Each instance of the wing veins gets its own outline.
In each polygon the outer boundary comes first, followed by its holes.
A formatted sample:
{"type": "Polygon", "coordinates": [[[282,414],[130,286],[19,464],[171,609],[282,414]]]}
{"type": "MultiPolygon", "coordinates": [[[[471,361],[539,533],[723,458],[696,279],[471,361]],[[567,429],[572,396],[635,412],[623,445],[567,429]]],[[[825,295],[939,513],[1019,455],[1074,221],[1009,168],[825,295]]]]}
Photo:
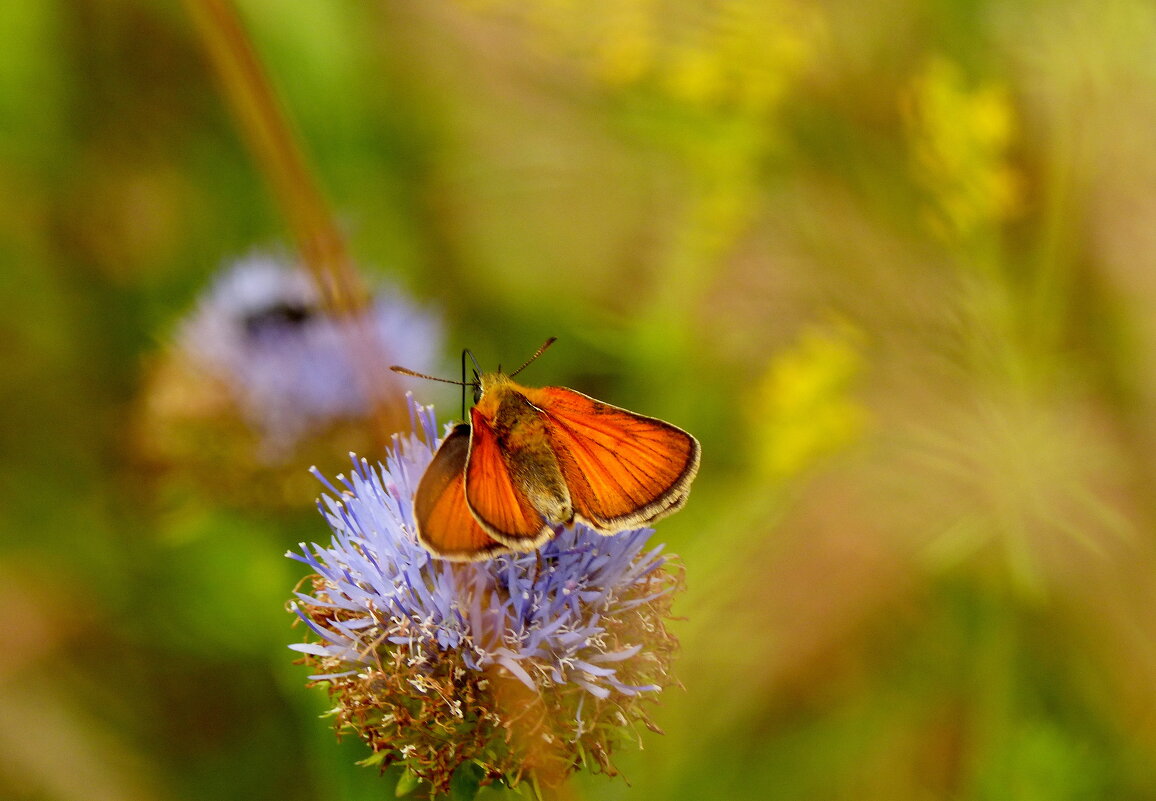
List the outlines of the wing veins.
{"type": "MultiPolygon", "coordinates": [[[[596,446],[613,456],[616,461],[634,481],[636,489],[642,489],[644,482],[640,478],[645,476],[646,465],[634,461],[614,451],[610,445],[579,433],[574,426],[568,424],[565,420],[547,412],[544,412],[553,422],[569,434],[574,445],[585,453],[590,461],[601,468],[602,459],[592,451],[592,446],[596,446]]],[[[638,504],[652,503],[654,499],[640,498],[636,493],[616,479],[609,470],[599,469],[606,483],[611,483],[632,501],[638,504]]],[[[654,459],[649,461],[656,466],[662,464],[664,460],[654,459]]],[[[610,436],[618,443],[626,440],[610,436]]],[[[599,433],[606,435],[606,431],[599,428],[599,433]]]]}

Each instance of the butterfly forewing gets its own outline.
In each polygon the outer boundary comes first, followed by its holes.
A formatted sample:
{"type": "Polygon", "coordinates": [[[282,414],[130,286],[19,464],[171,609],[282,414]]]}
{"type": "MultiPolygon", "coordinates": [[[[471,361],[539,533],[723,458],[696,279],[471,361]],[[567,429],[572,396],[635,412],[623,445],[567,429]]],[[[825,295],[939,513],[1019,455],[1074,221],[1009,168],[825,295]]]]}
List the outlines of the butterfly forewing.
{"type": "Polygon", "coordinates": [[[493,538],[515,550],[530,550],[540,545],[552,535],[553,531],[522,491],[512,475],[494,429],[476,406],[471,412],[472,430],[468,460],[465,471],[465,485],[468,505],[486,532],[493,538]]]}
{"type": "Polygon", "coordinates": [[[526,397],[546,416],[548,435],[569,489],[575,513],[597,529],[609,533],[656,520],[676,510],[684,503],[699,462],[700,451],[698,441],[684,431],[663,421],[635,414],[560,386],[525,390],[526,397]]]}
{"type": "Polygon", "coordinates": [[[508,550],[505,546],[488,536],[468,508],[464,487],[464,474],[470,443],[470,426],[462,424],[455,427],[443,442],[420,480],[415,496],[414,509],[419,540],[431,552],[443,558],[460,561],[470,561],[490,558],[508,550]]]}

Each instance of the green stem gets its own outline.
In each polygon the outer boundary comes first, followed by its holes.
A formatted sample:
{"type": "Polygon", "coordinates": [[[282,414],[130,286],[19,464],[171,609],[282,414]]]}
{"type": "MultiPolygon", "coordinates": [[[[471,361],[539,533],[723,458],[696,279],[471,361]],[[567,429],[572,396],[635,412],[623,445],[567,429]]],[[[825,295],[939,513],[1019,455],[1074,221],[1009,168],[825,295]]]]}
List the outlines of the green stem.
{"type": "Polygon", "coordinates": [[[312,175],[297,139],[255,52],[233,4],[228,0],[183,0],[196,25],[251,152],[263,171],[295,237],[301,257],[321,290],[325,304],[337,314],[353,314],[365,306],[368,296],[353,267],[342,236],[312,175]]]}

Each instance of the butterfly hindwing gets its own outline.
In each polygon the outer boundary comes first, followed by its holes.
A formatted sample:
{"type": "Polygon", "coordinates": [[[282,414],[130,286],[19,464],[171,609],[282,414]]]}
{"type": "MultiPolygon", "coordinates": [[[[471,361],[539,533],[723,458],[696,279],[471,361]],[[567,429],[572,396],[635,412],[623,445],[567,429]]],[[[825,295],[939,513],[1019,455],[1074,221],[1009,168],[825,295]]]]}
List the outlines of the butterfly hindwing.
{"type": "Polygon", "coordinates": [[[536,548],[552,536],[553,531],[528,499],[513,476],[494,429],[484,415],[475,407],[471,412],[472,428],[469,453],[465,471],[465,488],[467,503],[486,533],[511,549],[525,551],[536,548]]]}
{"type": "Polygon", "coordinates": [[[415,496],[414,509],[419,541],[436,556],[455,561],[472,561],[490,558],[508,550],[505,546],[488,536],[467,507],[464,485],[464,473],[469,450],[470,426],[461,423],[445,438],[420,480],[415,496]]]}
{"type": "Polygon", "coordinates": [[[548,435],[570,492],[575,514],[600,531],[610,533],[656,520],[680,508],[685,501],[692,480],[698,469],[700,450],[697,440],[673,425],[600,402],[575,391],[559,387],[524,390],[526,397],[546,416],[548,435]]]}

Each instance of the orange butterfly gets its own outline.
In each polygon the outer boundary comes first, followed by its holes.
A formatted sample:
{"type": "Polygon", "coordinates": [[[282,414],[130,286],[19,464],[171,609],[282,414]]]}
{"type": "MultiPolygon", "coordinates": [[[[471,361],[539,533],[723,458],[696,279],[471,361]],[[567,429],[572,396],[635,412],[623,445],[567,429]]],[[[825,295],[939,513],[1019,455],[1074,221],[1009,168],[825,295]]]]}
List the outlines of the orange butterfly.
{"type": "Polygon", "coordinates": [[[578,520],[604,536],[652,522],[679,509],[685,503],[700,460],[700,445],[694,437],[669,423],[623,410],[562,387],[526,388],[511,380],[555,341],[552,337],[524,364],[508,376],[500,371],[475,375],[472,382],[448,381],[394,366],[396,372],[475,388],[475,404],[470,410],[470,422],[457,425],[443,441],[419,483],[413,503],[419,541],[436,556],[453,561],[484,560],[505,552],[534,550],[555,535],[554,527],[578,520]]]}

